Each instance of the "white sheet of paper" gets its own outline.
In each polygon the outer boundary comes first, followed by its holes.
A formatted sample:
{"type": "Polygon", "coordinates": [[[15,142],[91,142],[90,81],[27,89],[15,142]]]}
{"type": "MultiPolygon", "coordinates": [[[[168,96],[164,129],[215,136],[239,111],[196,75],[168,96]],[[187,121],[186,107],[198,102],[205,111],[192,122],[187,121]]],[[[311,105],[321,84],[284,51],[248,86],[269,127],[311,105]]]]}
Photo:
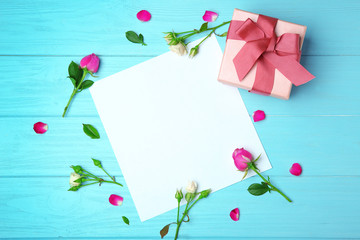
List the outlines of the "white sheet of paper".
{"type": "MultiPolygon", "coordinates": [[[[199,185],[199,190],[211,188],[213,192],[240,181],[243,176],[242,172],[237,171],[233,163],[232,154],[235,148],[244,147],[256,156],[262,154],[257,164],[261,171],[269,170],[271,166],[240,95],[237,89],[218,82],[217,77],[222,57],[222,52],[216,37],[212,36],[201,45],[199,54],[191,60],[187,56],[179,57],[171,51],[96,82],[90,89],[94,101],[136,207],[142,222],[177,207],[177,202],[174,197],[176,189],[185,189],[188,182],[194,179],[199,185]]],[[[255,175],[250,171],[249,176],[255,175]]],[[[189,47],[194,46],[193,42],[189,47]]]]}

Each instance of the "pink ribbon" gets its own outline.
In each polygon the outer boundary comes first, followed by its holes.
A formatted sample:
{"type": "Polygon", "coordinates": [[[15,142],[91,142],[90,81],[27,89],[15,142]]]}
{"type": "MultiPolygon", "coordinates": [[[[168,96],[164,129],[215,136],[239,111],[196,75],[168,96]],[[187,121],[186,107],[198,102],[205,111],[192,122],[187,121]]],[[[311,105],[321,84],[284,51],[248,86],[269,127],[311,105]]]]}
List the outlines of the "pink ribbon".
{"type": "Polygon", "coordinates": [[[271,93],[274,84],[275,68],[279,70],[284,76],[297,86],[301,85],[313,79],[315,77],[310,73],[299,63],[301,54],[300,47],[300,38],[299,34],[287,33],[277,37],[274,31],[278,20],[264,15],[259,15],[258,19],[256,23],[249,19],[245,21],[240,21],[232,20],[229,28],[228,39],[243,40],[247,42],[233,59],[233,60],[239,80],[242,81],[255,64],[257,62],[257,70],[254,84],[251,91],[267,95],[271,93]]]}

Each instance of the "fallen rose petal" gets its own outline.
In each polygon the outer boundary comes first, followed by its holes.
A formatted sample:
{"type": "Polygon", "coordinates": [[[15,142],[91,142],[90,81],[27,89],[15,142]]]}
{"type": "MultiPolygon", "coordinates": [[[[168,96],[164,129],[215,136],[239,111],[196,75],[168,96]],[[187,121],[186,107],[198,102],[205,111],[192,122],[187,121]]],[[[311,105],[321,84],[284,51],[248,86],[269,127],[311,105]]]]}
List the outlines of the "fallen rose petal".
{"type": "Polygon", "coordinates": [[[301,175],[302,171],[302,168],[300,164],[298,163],[294,163],[290,169],[289,172],[293,175],[297,176],[301,175]]]}
{"type": "Polygon", "coordinates": [[[210,11],[206,11],[204,15],[203,16],[203,20],[207,22],[212,22],[216,20],[218,16],[219,15],[215,12],[210,11]]]}
{"type": "Polygon", "coordinates": [[[48,129],[48,125],[42,122],[39,122],[35,123],[33,127],[34,131],[38,134],[42,134],[46,132],[48,129]]]}
{"type": "Polygon", "coordinates": [[[110,194],[109,201],[110,203],[115,206],[121,206],[123,202],[123,197],[113,194],[111,196],[110,194]]]}
{"type": "Polygon", "coordinates": [[[239,219],[239,213],[240,215],[239,210],[240,209],[236,208],[234,209],[230,212],[230,216],[233,221],[238,221],[239,219]]]}
{"type": "Polygon", "coordinates": [[[150,12],[149,12],[146,10],[142,10],[137,13],[137,17],[140,21],[145,22],[149,21],[151,19],[151,15],[150,12]]]}
{"type": "Polygon", "coordinates": [[[265,119],[265,115],[264,111],[260,110],[258,110],[254,112],[253,116],[254,122],[257,122],[265,119]]]}

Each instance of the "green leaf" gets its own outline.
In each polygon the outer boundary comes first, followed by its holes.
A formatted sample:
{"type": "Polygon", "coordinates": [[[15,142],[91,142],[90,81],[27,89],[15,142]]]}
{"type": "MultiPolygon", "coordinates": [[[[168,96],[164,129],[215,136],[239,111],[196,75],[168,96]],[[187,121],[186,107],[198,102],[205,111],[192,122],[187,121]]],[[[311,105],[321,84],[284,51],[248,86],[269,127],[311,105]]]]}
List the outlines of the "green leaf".
{"type": "Polygon", "coordinates": [[[220,37],[224,37],[227,36],[227,32],[225,32],[221,34],[215,34],[220,37]]]}
{"type": "Polygon", "coordinates": [[[94,165],[98,167],[102,168],[101,161],[97,160],[92,158],[94,165]]]}
{"type": "Polygon", "coordinates": [[[70,77],[69,77],[71,81],[75,88],[77,87],[77,82],[74,78],[70,77]]]}
{"type": "Polygon", "coordinates": [[[126,37],[130,42],[137,43],[141,43],[141,44],[146,46],[146,44],[144,42],[144,38],[142,34],[138,35],[133,31],[130,31],[126,32],[126,37]]]}
{"type": "Polygon", "coordinates": [[[82,77],[83,71],[80,67],[79,65],[72,61],[69,66],[68,69],[68,71],[70,79],[73,78],[76,82],[76,83],[80,82],[80,81],[82,77]]]}
{"type": "Polygon", "coordinates": [[[82,90],[86,89],[92,86],[94,82],[90,80],[86,80],[83,82],[82,83],[80,87],[81,91],[82,90]]]}
{"type": "Polygon", "coordinates": [[[270,190],[267,184],[263,182],[261,184],[255,183],[250,185],[248,189],[249,193],[256,196],[259,196],[264,194],[270,190]]]}
{"type": "Polygon", "coordinates": [[[84,133],[90,137],[90,138],[95,139],[99,139],[100,137],[100,136],[96,128],[89,124],[83,124],[83,129],[84,133]]]}
{"type": "Polygon", "coordinates": [[[122,216],[122,218],[125,224],[129,225],[129,223],[130,223],[128,218],[124,216],[122,216]]]}
{"type": "Polygon", "coordinates": [[[207,30],[208,28],[208,22],[206,22],[202,24],[200,28],[199,32],[203,32],[207,30]]]}
{"type": "Polygon", "coordinates": [[[171,223],[167,225],[163,227],[164,228],[160,230],[161,239],[162,238],[163,238],[168,234],[169,228],[171,224],[171,223]]]}

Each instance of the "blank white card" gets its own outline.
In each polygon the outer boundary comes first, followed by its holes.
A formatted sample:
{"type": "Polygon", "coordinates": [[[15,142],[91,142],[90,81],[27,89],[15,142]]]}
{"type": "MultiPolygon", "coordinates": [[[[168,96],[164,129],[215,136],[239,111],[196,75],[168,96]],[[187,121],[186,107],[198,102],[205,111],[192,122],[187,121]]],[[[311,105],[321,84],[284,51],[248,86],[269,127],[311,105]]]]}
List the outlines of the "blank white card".
{"type": "MultiPolygon", "coordinates": [[[[271,166],[237,88],[224,85],[216,81],[222,58],[222,51],[214,35],[201,45],[199,54],[191,60],[186,56],[180,57],[173,53],[169,52],[98,81],[91,87],[90,91],[116,157],[119,164],[141,220],[144,221],[177,207],[177,202],[174,196],[176,189],[184,189],[190,179],[198,182],[200,190],[211,188],[213,192],[240,181],[244,175],[235,168],[232,157],[233,149],[244,147],[256,156],[262,154],[257,164],[261,171],[269,170],[271,166]]],[[[188,46],[190,48],[200,41],[196,41],[188,46]]],[[[251,172],[249,176],[255,174],[251,172]]]]}

